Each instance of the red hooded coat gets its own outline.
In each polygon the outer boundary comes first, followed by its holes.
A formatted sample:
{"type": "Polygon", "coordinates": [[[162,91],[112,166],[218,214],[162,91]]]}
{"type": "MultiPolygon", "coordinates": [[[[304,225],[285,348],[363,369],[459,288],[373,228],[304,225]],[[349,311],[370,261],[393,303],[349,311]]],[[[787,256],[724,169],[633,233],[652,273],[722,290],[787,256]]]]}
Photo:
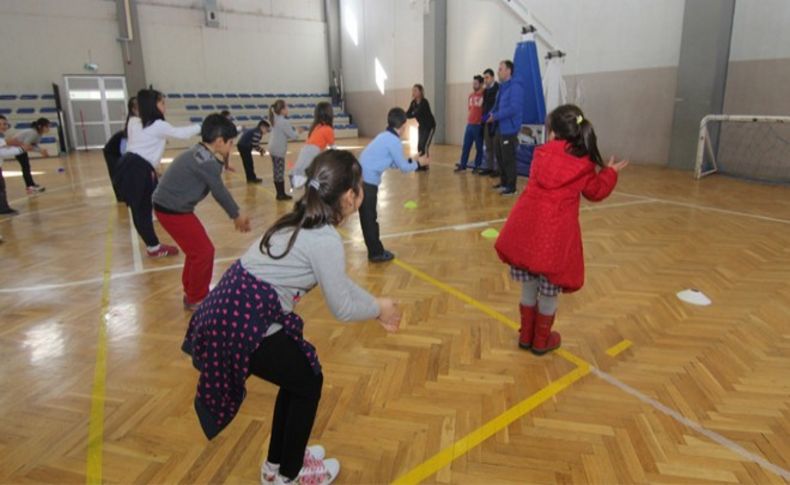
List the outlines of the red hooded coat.
{"type": "Polygon", "coordinates": [[[495,248],[501,260],[508,264],[546,277],[551,283],[561,287],[564,292],[572,292],[581,288],[584,281],[584,268],[583,251],[579,221],[580,195],[592,201],[601,201],[611,193],[617,183],[617,172],[608,167],[596,172],[596,165],[587,157],[580,158],[565,152],[566,142],[555,139],[537,148],[534,155],[527,187],[513,208],[495,244],[495,248]]]}

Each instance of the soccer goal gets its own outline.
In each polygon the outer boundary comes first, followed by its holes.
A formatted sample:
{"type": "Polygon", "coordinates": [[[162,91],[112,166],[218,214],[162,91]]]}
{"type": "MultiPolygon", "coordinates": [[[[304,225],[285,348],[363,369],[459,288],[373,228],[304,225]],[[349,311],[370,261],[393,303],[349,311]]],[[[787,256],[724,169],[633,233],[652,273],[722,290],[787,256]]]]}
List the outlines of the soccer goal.
{"type": "Polygon", "coordinates": [[[790,116],[730,115],[708,115],[701,120],[695,167],[695,178],[699,179],[716,172],[752,180],[776,183],[790,183],[790,116]]]}

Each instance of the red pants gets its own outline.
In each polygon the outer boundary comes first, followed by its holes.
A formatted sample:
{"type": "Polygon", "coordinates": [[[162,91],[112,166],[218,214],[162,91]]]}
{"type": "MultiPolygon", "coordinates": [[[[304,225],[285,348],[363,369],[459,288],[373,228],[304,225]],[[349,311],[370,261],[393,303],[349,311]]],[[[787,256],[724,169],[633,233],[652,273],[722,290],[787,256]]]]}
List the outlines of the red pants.
{"type": "Polygon", "coordinates": [[[182,282],[187,303],[192,304],[197,303],[204,299],[209,293],[209,285],[212,277],[214,257],[214,247],[199,219],[193,214],[169,214],[156,210],[156,215],[159,222],[170,235],[185,254],[185,262],[182,277],[182,282]]]}

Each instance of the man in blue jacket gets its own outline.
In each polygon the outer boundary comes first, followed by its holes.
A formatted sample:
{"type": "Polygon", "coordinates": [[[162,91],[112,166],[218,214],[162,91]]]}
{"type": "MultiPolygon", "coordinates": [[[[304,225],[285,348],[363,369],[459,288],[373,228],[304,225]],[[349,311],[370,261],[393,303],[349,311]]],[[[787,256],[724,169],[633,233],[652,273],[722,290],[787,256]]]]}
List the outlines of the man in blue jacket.
{"type": "Polygon", "coordinates": [[[494,186],[504,196],[515,195],[517,175],[516,170],[516,150],[518,143],[518,134],[521,128],[524,99],[523,87],[512,79],[514,66],[510,60],[505,60],[500,63],[498,68],[499,86],[495,104],[486,121],[488,123],[498,123],[495,142],[497,150],[497,157],[500,162],[501,176],[501,182],[494,186]]]}

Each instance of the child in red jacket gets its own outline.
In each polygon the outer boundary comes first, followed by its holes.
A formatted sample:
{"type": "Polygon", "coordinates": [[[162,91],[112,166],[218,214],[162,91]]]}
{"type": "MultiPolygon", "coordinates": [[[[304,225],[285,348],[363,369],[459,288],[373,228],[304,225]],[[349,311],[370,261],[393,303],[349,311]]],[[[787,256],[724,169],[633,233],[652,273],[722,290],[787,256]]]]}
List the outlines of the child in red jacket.
{"type": "Polygon", "coordinates": [[[551,331],[556,314],[558,293],[563,292],[574,292],[582,287],[584,279],[584,264],[579,217],[580,195],[592,201],[600,201],[607,197],[615,187],[619,171],[628,166],[628,161],[615,162],[614,156],[605,165],[599,152],[593,127],[576,105],[564,105],[555,109],[548,117],[549,141],[535,150],[527,188],[513,208],[494,246],[501,260],[510,266],[511,278],[524,283],[520,307],[521,321],[519,346],[540,356],[559,347],[561,342],[560,333],[551,331]]]}

